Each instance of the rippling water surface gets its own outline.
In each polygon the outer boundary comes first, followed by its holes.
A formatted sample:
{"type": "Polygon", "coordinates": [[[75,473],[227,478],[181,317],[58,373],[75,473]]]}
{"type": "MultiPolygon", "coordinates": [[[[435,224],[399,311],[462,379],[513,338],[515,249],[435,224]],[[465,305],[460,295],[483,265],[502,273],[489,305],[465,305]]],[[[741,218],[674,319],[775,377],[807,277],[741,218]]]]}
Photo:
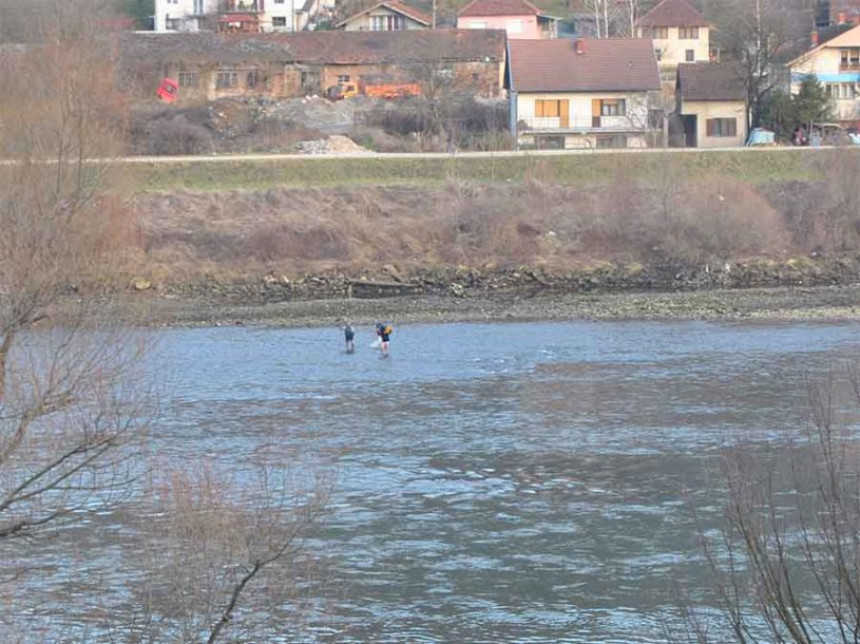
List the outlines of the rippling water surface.
{"type": "MultiPolygon", "coordinates": [[[[164,382],[163,418],[152,446],[165,460],[205,455],[239,472],[266,463],[336,464],[337,482],[330,512],[314,542],[326,567],[325,611],[310,617],[303,641],[404,642],[662,642],[664,622],[674,620],[671,580],[676,576],[695,591],[704,585],[705,569],[697,550],[684,499],[712,505],[715,456],[722,445],[742,437],[763,444],[802,424],[805,415],[804,376],[827,369],[833,360],[860,355],[860,324],[754,325],[698,323],[603,323],[415,325],[396,328],[388,360],[370,348],[372,330],[359,327],[355,355],[342,354],[339,331],[227,328],[162,331],[157,368],[164,382]]],[[[121,535],[121,517],[105,518],[121,535]]],[[[123,547],[119,538],[100,547],[123,547]]]]}

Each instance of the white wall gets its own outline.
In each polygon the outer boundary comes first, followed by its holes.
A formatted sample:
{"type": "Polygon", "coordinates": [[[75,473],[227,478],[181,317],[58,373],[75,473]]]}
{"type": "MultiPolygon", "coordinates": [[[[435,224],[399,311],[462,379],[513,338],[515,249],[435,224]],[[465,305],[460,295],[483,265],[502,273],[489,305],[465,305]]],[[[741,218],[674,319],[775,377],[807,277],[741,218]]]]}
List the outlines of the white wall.
{"type": "Polygon", "coordinates": [[[697,115],[697,147],[702,148],[733,147],[743,146],[747,139],[745,106],[743,101],[684,101],[682,105],[682,115],[697,115]],[[736,137],[707,137],[706,120],[716,118],[736,118],[737,132],[736,137]]]}

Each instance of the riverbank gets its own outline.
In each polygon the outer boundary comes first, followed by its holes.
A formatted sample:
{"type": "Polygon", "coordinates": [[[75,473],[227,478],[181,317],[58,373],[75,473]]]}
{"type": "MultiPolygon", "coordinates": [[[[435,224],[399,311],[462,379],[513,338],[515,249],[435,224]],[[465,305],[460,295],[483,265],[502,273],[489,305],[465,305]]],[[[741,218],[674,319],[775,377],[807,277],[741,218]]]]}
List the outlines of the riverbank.
{"type": "Polygon", "coordinates": [[[587,293],[565,293],[521,290],[479,294],[405,296],[374,299],[342,298],[244,303],[224,300],[202,295],[182,298],[139,295],[136,303],[145,313],[142,318],[143,324],[158,326],[206,326],[251,325],[299,327],[338,326],[345,317],[357,324],[366,324],[385,319],[397,324],[471,322],[500,322],[590,320],[667,320],[782,321],[786,322],[860,320],[860,285],[803,288],[723,289],[689,292],[587,293]]]}

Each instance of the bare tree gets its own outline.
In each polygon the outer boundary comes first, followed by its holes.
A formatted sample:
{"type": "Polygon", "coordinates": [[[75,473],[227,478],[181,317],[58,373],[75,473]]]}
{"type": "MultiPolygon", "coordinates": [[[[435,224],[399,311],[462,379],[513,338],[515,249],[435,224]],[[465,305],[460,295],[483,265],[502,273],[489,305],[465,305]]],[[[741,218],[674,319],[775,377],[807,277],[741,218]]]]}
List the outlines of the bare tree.
{"type": "Polygon", "coordinates": [[[719,29],[717,33],[721,45],[726,51],[727,56],[737,63],[747,91],[751,127],[758,125],[768,100],[774,91],[787,85],[782,65],[799,43],[805,43],[812,25],[812,11],[805,0],[714,0],[711,4],[711,12],[719,29]]]}
{"type": "Polygon", "coordinates": [[[688,641],[757,642],[761,640],[801,644],[857,642],[860,637],[860,450],[844,416],[847,397],[860,405],[860,375],[853,366],[809,385],[810,419],[806,429],[768,451],[750,449],[750,444],[740,444],[725,451],[722,469],[726,498],[720,531],[700,540],[711,568],[724,623],[717,634],[711,637],[699,616],[691,616],[688,641]]]}
{"type": "Polygon", "coordinates": [[[94,310],[72,296],[82,282],[107,284],[113,273],[109,267],[123,243],[119,186],[107,165],[90,163],[89,159],[114,155],[121,147],[124,117],[114,91],[109,54],[83,6],[73,3],[45,3],[40,38],[25,47],[8,50],[0,60],[0,154],[5,159],[0,186],[0,538],[29,533],[101,498],[105,489],[121,490],[126,479],[125,454],[120,448],[133,432],[137,401],[123,385],[130,382],[142,345],[119,338],[118,333],[102,325],[107,306],[94,310]]]}
{"type": "Polygon", "coordinates": [[[240,481],[216,470],[211,463],[202,462],[189,469],[163,471],[155,478],[143,516],[142,542],[130,552],[129,570],[140,570],[133,588],[135,612],[122,615],[123,608],[113,610],[115,639],[122,641],[176,641],[211,644],[226,640],[268,640],[285,631],[285,620],[293,632],[300,626],[300,586],[314,567],[306,558],[304,542],[326,504],[331,481],[317,475],[301,477],[285,469],[260,468],[257,475],[240,481]]]}

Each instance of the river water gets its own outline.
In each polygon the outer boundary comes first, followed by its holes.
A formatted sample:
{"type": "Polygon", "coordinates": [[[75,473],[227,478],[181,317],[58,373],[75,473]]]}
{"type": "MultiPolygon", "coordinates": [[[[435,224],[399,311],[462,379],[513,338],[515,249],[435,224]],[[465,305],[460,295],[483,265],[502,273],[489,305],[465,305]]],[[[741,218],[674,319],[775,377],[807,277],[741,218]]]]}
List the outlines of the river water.
{"type": "Polygon", "coordinates": [[[358,328],[356,354],[344,354],[338,329],[211,328],[159,330],[158,358],[152,364],[163,384],[162,410],[152,447],[165,461],[205,457],[239,473],[262,464],[294,463],[336,470],[336,482],[328,513],[313,541],[328,582],[319,588],[321,610],[310,613],[298,641],[401,642],[663,642],[663,627],[676,619],[672,580],[682,581],[696,601],[708,604],[707,575],[684,502],[692,498],[707,517],[718,512],[716,461],[720,448],[742,438],[762,447],[799,428],[806,416],[805,377],[826,371],[835,361],[860,357],[860,324],[588,323],[414,325],[396,328],[387,360],[371,347],[372,329],[358,328]]]}

